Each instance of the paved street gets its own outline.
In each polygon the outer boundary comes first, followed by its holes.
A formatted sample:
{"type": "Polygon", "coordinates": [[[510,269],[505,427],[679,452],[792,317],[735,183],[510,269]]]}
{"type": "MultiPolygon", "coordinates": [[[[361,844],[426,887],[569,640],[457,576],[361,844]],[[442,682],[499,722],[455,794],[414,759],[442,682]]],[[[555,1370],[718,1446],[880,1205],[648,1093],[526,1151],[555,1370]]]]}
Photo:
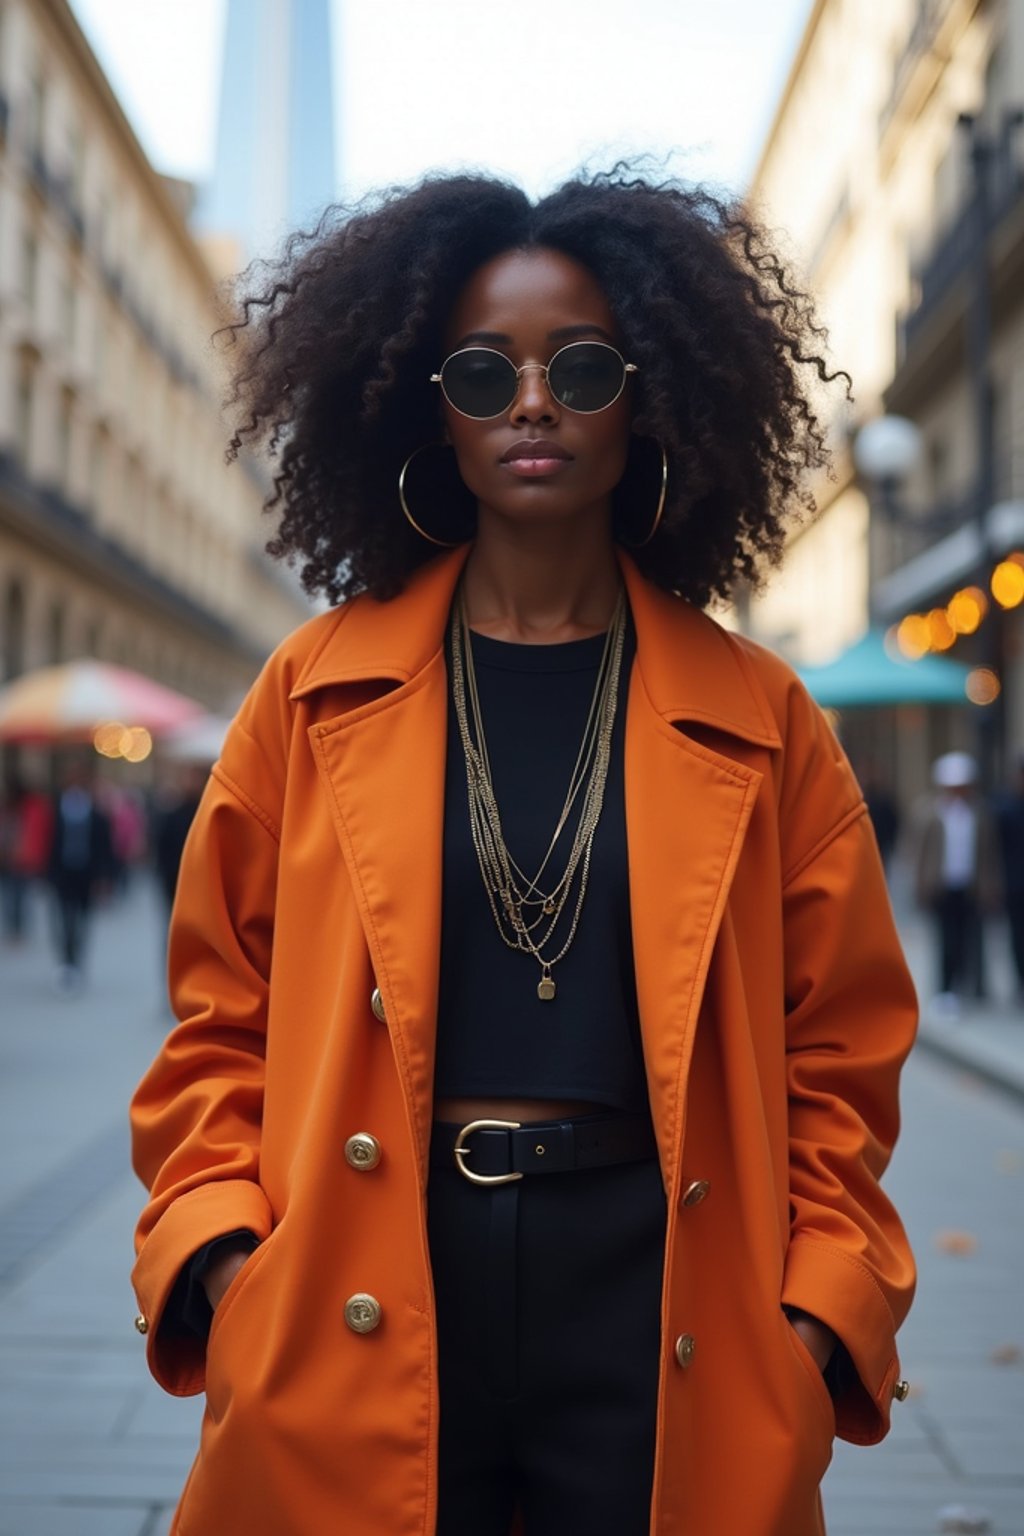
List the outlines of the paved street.
{"type": "MultiPolygon", "coordinates": [[[[157,904],[144,884],[124,904],[98,916],[88,987],[79,998],[56,993],[42,909],[27,947],[0,954],[0,1536],[163,1536],[198,1433],[199,1402],[170,1400],[146,1376],[130,1286],[131,1233],[143,1195],[128,1167],[126,1102],[166,1027],[161,1004],[161,943],[157,904]]],[[[895,1431],[884,1445],[870,1451],[839,1445],[825,1488],[831,1536],[909,1536],[942,1530],[957,1508],[987,1518],[988,1525],[946,1525],[944,1529],[985,1529],[1003,1536],[1024,1536],[1024,1102],[919,1047],[906,1076],[904,1136],[888,1184],[908,1223],[922,1270],[919,1300],[902,1337],[904,1370],[915,1386],[911,1400],[894,1408],[895,1431]]],[[[993,1008],[976,1026],[996,1039],[1024,1025],[1006,1006],[993,1008]]],[[[919,933],[907,932],[915,967],[927,961],[919,933]]]]}

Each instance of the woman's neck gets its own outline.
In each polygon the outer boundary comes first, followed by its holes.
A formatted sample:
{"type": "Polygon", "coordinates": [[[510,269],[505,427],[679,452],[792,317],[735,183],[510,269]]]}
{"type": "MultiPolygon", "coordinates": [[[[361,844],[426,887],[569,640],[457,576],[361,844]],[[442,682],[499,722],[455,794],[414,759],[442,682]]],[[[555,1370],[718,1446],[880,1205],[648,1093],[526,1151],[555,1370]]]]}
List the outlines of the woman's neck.
{"type": "Polygon", "coordinates": [[[468,558],[463,579],[468,620],[471,628],[492,638],[520,643],[561,643],[602,633],[610,624],[621,587],[621,578],[610,536],[581,538],[578,528],[495,528],[482,518],[476,542],[468,558]]]}

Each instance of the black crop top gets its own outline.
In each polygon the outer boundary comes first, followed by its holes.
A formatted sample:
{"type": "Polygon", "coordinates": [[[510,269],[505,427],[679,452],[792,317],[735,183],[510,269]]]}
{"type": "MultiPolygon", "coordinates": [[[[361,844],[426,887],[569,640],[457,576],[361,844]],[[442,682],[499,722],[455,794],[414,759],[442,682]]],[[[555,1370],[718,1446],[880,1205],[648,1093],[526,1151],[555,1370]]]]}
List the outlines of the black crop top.
{"type": "MultiPolygon", "coordinates": [[[[589,881],[574,942],[553,971],[558,993],[550,1002],[537,998],[541,969],[534,958],[505,946],[489,906],[471,836],[464,757],[450,686],[445,790],[441,952],[435,1088],[436,1097],[521,1097],[588,1101],[631,1112],[646,1112],[648,1101],[636,999],[631,932],[624,794],[624,723],[635,639],[630,621],[623,654],[618,703],[603,808],[595,835],[589,881]]],[[[515,644],[472,634],[471,642],[492,774],[506,845],[518,865],[532,877],[541,862],[557,821],[586,724],[606,637],[550,645],[515,644]]],[[[572,815],[549,867],[556,880],[562,873],[578,818],[572,815]]],[[[546,953],[560,949],[575,909],[573,892],[546,953]]]]}

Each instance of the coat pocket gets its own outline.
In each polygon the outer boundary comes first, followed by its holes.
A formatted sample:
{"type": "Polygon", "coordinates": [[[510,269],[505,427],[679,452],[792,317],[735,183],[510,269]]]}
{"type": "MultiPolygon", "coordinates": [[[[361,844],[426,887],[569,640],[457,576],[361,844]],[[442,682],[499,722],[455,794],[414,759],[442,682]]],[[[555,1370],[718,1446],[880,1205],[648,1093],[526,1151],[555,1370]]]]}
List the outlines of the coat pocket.
{"type": "Polygon", "coordinates": [[[816,1416],[826,1429],[830,1440],[835,1436],[836,1426],[834,1405],[820,1368],[797,1331],[783,1313],[783,1324],[793,1353],[800,1367],[800,1376],[806,1389],[805,1396],[811,1400],[816,1416]]]}
{"type": "Polygon", "coordinates": [[[219,1418],[224,1405],[231,1394],[230,1372],[225,1372],[225,1346],[229,1346],[233,1329],[245,1312],[244,1298],[248,1287],[264,1263],[276,1236],[276,1229],[251,1254],[232,1279],[214,1313],[207,1341],[206,1380],[206,1392],[209,1411],[215,1419],[219,1418]]]}

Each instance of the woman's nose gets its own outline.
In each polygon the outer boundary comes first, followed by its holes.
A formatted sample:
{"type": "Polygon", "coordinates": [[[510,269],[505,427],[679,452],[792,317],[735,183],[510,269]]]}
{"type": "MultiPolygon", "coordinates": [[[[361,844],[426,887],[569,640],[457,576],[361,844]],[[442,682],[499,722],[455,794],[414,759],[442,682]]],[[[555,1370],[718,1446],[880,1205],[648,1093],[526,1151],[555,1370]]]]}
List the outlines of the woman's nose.
{"type": "Polygon", "coordinates": [[[553,421],[558,419],[558,406],[548,387],[546,369],[542,364],[524,366],[520,373],[518,391],[511,408],[511,421],[553,421]]]}

